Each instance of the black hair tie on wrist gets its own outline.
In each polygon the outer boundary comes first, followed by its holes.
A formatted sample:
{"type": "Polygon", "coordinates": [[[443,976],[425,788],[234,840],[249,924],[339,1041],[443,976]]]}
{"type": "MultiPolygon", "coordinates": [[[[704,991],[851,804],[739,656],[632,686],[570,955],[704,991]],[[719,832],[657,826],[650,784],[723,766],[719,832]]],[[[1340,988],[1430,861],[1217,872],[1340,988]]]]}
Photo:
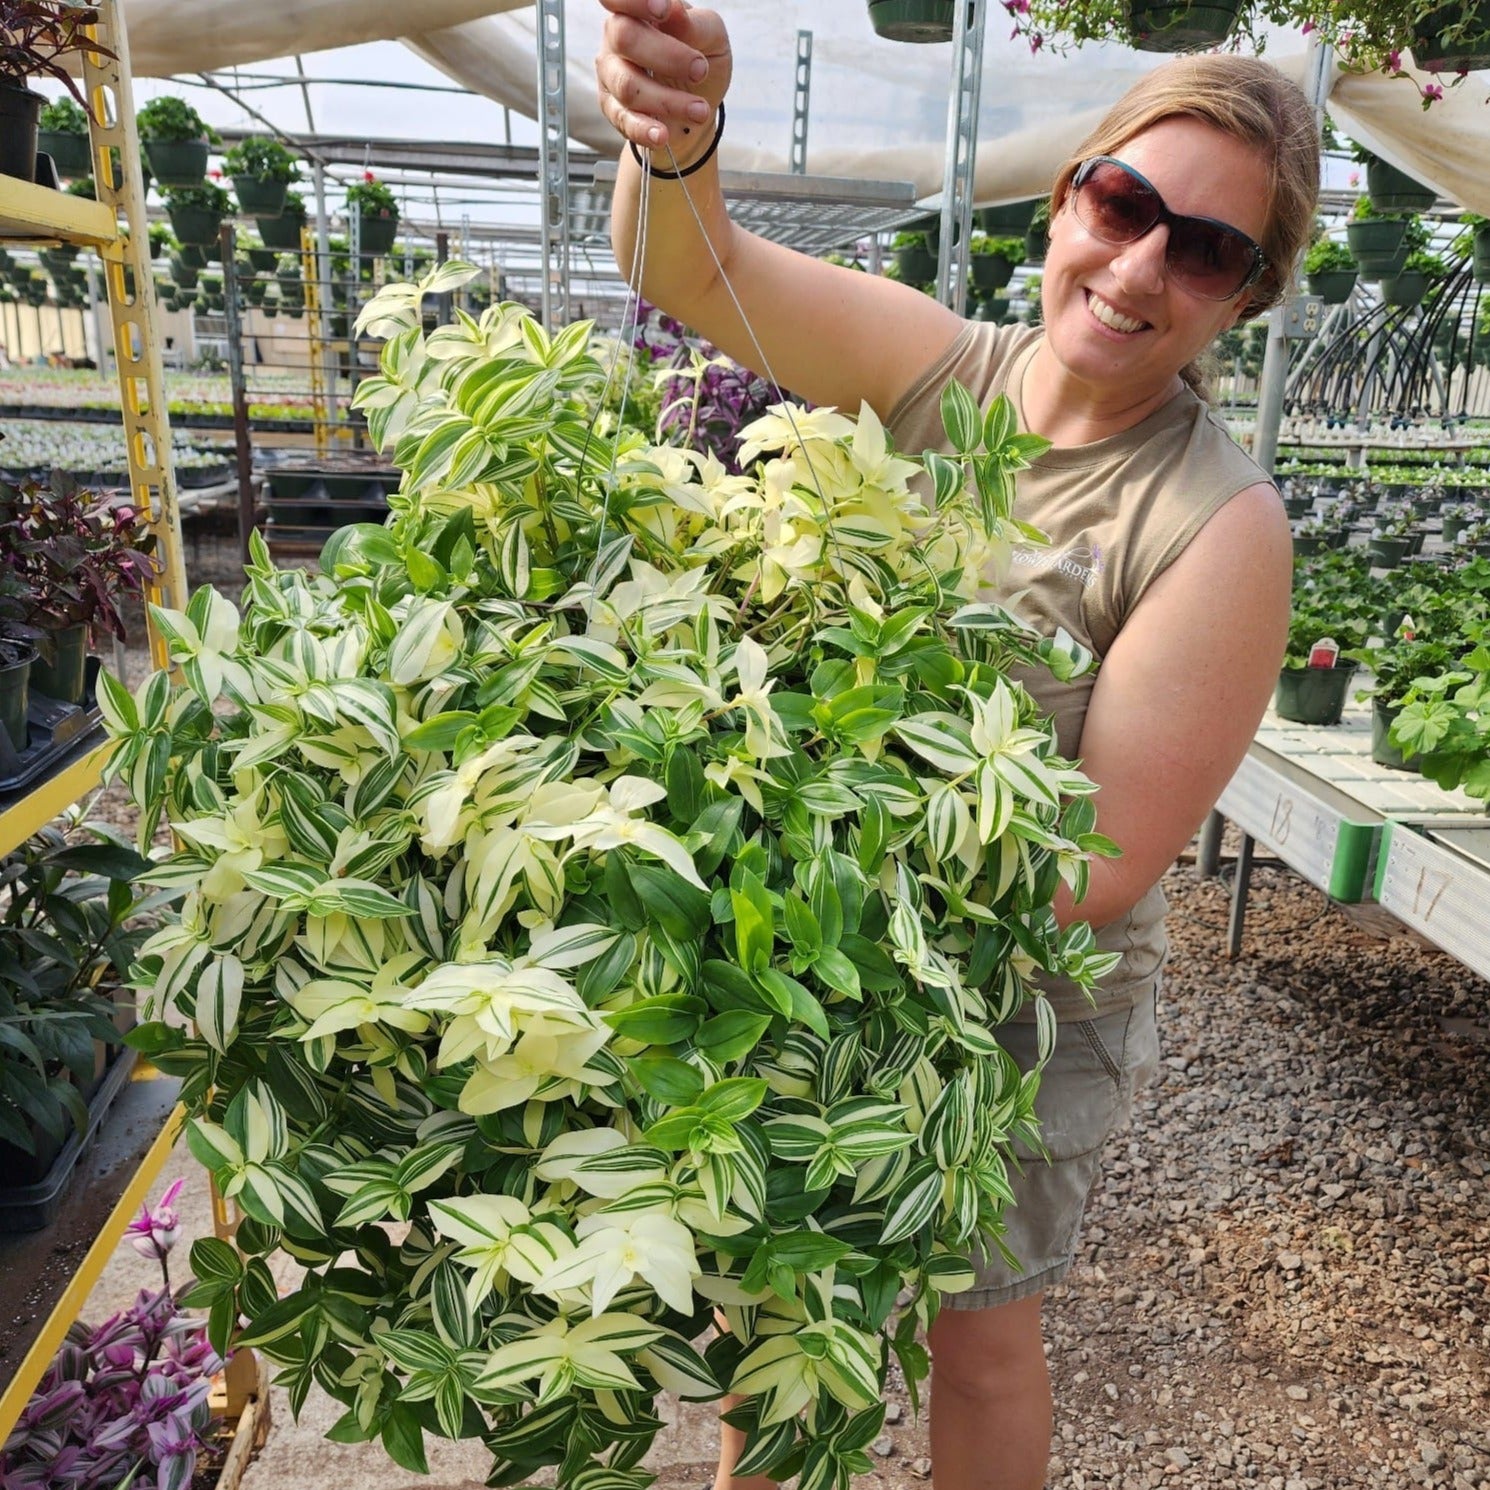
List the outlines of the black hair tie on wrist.
{"type": "Polygon", "coordinates": [[[693,163],[679,171],[663,170],[643,159],[634,142],[628,141],[630,152],[637,163],[655,179],[668,180],[681,180],[694,174],[704,167],[718,150],[725,122],[725,108],[722,100],[717,109],[716,132],[707,150],[693,163]]]}

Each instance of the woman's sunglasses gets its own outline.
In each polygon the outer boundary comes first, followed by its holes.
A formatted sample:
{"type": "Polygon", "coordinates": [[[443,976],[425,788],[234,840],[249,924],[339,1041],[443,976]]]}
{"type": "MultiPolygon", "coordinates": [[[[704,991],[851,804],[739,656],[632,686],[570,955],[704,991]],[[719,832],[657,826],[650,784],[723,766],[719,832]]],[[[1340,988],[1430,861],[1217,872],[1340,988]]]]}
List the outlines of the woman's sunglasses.
{"type": "Polygon", "coordinates": [[[1173,213],[1153,186],[1140,173],[1111,156],[1098,156],[1081,163],[1072,182],[1074,212],[1081,225],[1098,240],[1119,246],[1136,242],[1162,221],[1170,230],[1165,259],[1166,271],[1182,289],[1202,298],[1219,301],[1231,300],[1259,278],[1268,262],[1259,245],[1239,230],[1217,219],[1173,213]]]}

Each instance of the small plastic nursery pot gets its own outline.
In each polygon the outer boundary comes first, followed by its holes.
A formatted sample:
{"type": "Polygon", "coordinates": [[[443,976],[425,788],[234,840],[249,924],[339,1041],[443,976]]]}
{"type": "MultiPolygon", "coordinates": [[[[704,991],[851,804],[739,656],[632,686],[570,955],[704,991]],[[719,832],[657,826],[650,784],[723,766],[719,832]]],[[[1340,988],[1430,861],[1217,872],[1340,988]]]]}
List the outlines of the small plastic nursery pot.
{"type": "Polygon", "coordinates": [[[1400,710],[1390,708],[1379,701],[1372,701],[1371,756],[1375,763],[1389,768],[1420,774],[1420,767],[1415,758],[1411,762],[1389,741],[1389,731],[1400,710]]]}
{"type": "Polygon", "coordinates": [[[1368,541],[1367,550],[1370,562],[1374,567],[1389,568],[1397,568],[1410,550],[1410,541],[1405,538],[1372,538],[1368,541]]]}
{"type": "Polygon", "coordinates": [[[1304,536],[1294,535],[1292,541],[1293,554],[1295,558],[1310,557],[1323,553],[1328,545],[1326,539],[1322,536],[1304,536]]]}
{"type": "Polygon", "coordinates": [[[1275,711],[1279,717],[1288,721],[1312,725],[1332,726],[1340,723],[1352,676],[1356,669],[1355,663],[1341,663],[1331,668],[1313,667],[1281,670],[1275,693],[1275,711]]]}
{"type": "Polygon", "coordinates": [[[1132,45],[1139,50],[1168,53],[1197,51],[1214,47],[1225,41],[1236,21],[1241,0],[1128,0],[1127,11],[1128,32],[1132,45]]]}
{"type": "Polygon", "coordinates": [[[0,83],[0,174],[29,182],[35,181],[36,158],[38,146],[38,121],[41,109],[48,101],[43,95],[8,83],[0,83]]]}
{"type": "Polygon", "coordinates": [[[30,689],[38,694],[68,704],[82,703],[85,693],[87,649],[87,627],[80,624],[51,632],[51,661],[39,655],[31,667],[30,689]]]}
{"type": "Polygon", "coordinates": [[[17,754],[24,751],[27,744],[27,722],[30,676],[37,654],[32,650],[18,661],[9,663],[0,660],[0,731],[17,754]]]}

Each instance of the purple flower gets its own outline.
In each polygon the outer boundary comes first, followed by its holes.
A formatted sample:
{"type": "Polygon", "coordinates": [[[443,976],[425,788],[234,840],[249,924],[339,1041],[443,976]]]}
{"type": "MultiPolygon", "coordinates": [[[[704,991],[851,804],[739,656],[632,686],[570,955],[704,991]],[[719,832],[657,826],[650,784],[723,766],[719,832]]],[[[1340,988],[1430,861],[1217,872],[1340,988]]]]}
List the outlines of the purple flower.
{"type": "Polygon", "coordinates": [[[127,1225],[126,1234],[137,1252],[148,1260],[164,1260],[177,1240],[180,1222],[174,1204],[180,1193],[185,1180],[177,1179],[167,1189],[154,1209],[146,1205],[142,1207],[141,1215],[127,1225]]]}

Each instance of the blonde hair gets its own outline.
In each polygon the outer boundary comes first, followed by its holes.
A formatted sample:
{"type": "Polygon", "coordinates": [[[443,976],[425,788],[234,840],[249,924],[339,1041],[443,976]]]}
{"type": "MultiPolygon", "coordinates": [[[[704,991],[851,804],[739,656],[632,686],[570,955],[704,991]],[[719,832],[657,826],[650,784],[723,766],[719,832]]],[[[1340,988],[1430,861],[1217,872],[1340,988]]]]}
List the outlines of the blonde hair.
{"type": "MultiPolygon", "coordinates": [[[[1173,116],[1196,118],[1256,149],[1268,165],[1269,192],[1260,244],[1268,263],[1261,277],[1245,291],[1244,321],[1275,305],[1287,291],[1297,259],[1307,246],[1313,227],[1320,180],[1320,139],[1315,113],[1301,89],[1272,65],[1256,58],[1226,54],[1202,54],[1177,58],[1153,70],[1127,91],[1058,171],[1050,198],[1052,216],[1066,201],[1076,169],[1094,155],[1117,155],[1134,136],[1173,116]]],[[[1181,371],[1186,382],[1205,397],[1203,370],[1199,359],[1181,371]]]]}

